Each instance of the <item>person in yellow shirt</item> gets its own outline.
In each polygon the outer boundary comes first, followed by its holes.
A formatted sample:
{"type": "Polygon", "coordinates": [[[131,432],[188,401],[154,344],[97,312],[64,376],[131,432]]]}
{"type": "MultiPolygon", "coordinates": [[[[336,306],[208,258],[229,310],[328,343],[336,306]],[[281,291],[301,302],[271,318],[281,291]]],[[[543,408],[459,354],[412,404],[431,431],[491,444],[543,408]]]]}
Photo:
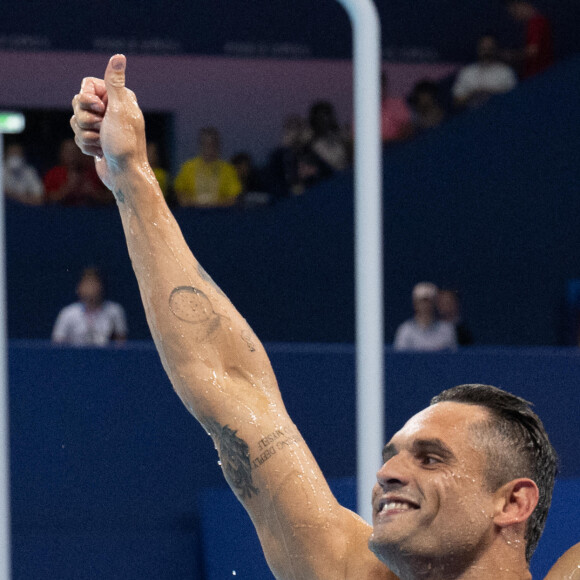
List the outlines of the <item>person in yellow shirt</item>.
{"type": "Polygon", "coordinates": [[[174,182],[174,187],[178,204],[182,206],[216,207],[233,205],[242,188],[234,166],[220,158],[220,135],[215,127],[205,127],[200,130],[199,137],[199,155],[183,164],[174,182]]]}

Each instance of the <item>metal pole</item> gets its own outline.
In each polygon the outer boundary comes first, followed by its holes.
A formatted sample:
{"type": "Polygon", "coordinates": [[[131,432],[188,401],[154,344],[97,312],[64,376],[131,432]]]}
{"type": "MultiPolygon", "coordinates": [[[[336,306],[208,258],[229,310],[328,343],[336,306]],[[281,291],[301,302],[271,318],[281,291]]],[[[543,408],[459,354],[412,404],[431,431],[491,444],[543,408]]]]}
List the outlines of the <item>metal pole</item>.
{"type": "Polygon", "coordinates": [[[381,451],[384,444],[384,343],[382,195],[381,190],[382,163],[380,133],[380,25],[376,8],[371,0],[337,0],[344,6],[351,20],[353,36],[354,110],[355,142],[355,250],[356,340],[357,420],[357,512],[368,522],[372,522],[371,491],[380,463],[381,451]]]}
{"type": "Polygon", "coordinates": [[[0,579],[7,580],[11,577],[10,502],[10,476],[9,453],[10,442],[9,423],[9,399],[7,361],[7,340],[6,323],[7,319],[6,298],[6,280],[5,267],[6,261],[5,238],[4,162],[4,133],[20,133],[24,127],[24,116],[18,113],[0,113],[0,579]]]}

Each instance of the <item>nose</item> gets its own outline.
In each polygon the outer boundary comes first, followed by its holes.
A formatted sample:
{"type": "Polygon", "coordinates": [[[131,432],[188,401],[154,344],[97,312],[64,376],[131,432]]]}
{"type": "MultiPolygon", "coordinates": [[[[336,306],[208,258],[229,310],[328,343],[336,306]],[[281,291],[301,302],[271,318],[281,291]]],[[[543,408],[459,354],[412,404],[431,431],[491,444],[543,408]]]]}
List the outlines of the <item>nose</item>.
{"type": "Polygon", "coordinates": [[[386,490],[403,486],[409,483],[410,474],[408,461],[405,458],[402,453],[398,453],[387,460],[377,472],[377,481],[380,487],[386,490]]]}

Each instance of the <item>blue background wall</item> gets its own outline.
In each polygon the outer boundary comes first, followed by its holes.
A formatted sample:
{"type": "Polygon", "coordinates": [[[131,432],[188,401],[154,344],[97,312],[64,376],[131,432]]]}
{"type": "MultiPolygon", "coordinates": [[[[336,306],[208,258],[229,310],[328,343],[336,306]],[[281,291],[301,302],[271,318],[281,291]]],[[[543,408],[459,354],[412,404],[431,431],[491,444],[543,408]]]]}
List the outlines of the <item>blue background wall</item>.
{"type": "MultiPolygon", "coordinates": [[[[389,342],[398,324],[409,315],[411,286],[424,279],[459,289],[463,295],[467,319],[479,344],[556,345],[567,338],[563,313],[567,279],[580,277],[579,181],[580,117],[577,98],[580,81],[580,57],[573,58],[493,102],[483,109],[455,117],[439,129],[384,153],[386,328],[389,342]]],[[[186,239],[202,263],[247,318],[259,336],[268,341],[353,342],[354,329],[353,266],[353,194],[351,173],[340,175],[302,197],[256,211],[193,211],[179,208],[175,212],[186,239]]],[[[81,268],[88,263],[96,263],[108,274],[110,297],[121,302],[128,311],[132,339],[149,336],[116,209],[36,208],[10,206],[7,215],[9,330],[11,338],[47,338],[59,309],[74,299],[74,286],[81,268]]]]}
{"type": "MultiPolygon", "coordinates": [[[[12,341],[9,349],[13,552],[14,579],[100,580],[104,578],[176,580],[224,578],[215,572],[233,564],[242,578],[258,579],[251,568],[265,569],[253,534],[245,531],[249,523],[228,497],[205,490],[225,486],[212,442],[174,395],[151,342],[142,342],[105,350],[56,348],[44,342],[12,341]]],[[[443,388],[466,382],[484,382],[503,387],[534,402],[561,457],[562,501],[555,506],[551,530],[536,568],[546,570],[560,553],[578,539],[578,491],[573,482],[580,479],[580,435],[578,382],[580,357],[575,349],[472,349],[450,354],[416,354],[386,353],[387,384],[385,440],[443,388]]],[[[338,497],[348,506],[354,505],[354,483],[347,479],[355,474],[354,349],[347,345],[294,345],[267,345],[289,412],[314,453],[326,477],[331,478],[338,497]]]]}

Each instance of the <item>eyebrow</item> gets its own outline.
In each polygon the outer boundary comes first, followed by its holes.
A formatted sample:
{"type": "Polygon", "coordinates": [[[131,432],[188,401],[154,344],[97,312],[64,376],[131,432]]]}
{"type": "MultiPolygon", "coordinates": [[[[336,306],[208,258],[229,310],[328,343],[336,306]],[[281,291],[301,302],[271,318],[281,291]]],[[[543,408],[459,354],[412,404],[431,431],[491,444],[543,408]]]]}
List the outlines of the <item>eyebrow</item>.
{"type": "Polygon", "coordinates": [[[382,454],[383,463],[386,463],[387,461],[398,453],[398,451],[396,447],[393,443],[388,443],[383,447],[382,454]]]}
{"type": "MultiPolygon", "coordinates": [[[[454,460],[455,456],[451,449],[439,438],[431,438],[429,439],[418,439],[413,442],[412,449],[415,454],[420,454],[433,453],[438,455],[445,460],[454,460]]],[[[400,452],[394,443],[390,442],[384,446],[382,453],[383,462],[385,463],[400,452]]]]}
{"type": "Polygon", "coordinates": [[[434,453],[447,460],[455,459],[455,455],[449,447],[443,441],[438,438],[428,439],[416,440],[413,444],[414,451],[422,453],[434,453]]]}

